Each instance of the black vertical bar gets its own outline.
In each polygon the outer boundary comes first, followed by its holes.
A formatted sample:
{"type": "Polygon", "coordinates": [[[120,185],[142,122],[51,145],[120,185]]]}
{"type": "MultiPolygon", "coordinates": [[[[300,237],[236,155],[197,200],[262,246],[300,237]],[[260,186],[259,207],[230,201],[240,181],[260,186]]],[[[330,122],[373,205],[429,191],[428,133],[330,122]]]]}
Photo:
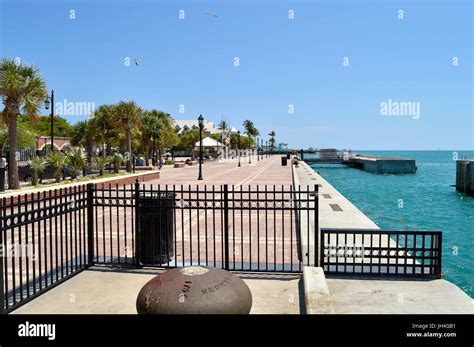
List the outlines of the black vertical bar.
{"type": "Polygon", "coordinates": [[[265,262],[266,266],[265,267],[266,271],[268,271],[268,213],[269,209],[268,196],[268,188],[266,184],[265,187],[265,262]]]}
{"type": "Polygon", "coordinates": [[[135,222],[134,220],[135,228],[135,263],[137,267],[140,267],[141,248],[140,241],[140,220],[141,208],[139,204],[139,196],[140,192],[139,190],[140,188],[138,179],[137,179],[134,185],[134,195],[132,198],[134,202],[135,208],[135,222]]]}
{"type": "Polygon", "coordinates": [[[120,205],[119,188],[117,183],[115,189],[116,210],[116,218],[117,244],[117,255],[118,263],[121,263],[120,241],[120,205]]]}
{"type": "Polygon", "coordinates": [[[182,184],[181,187],[181,192],[180,190],[182,204],[181,209],[181,231],[182,237],[181,235],[182,261],[182,266],[185,266],[185,245],[184,238],[185,240],[184,223],[184,210],[186,202],[185,203],[184,196],[184,188],[182,184]]]}
{"type": "Polygon", "coordinates": [[[277,255],[276,246],[276,211],[277,213],[276,204],[276,187],[277,186],[273,185],[273,193],[272,197],[273,203],[273,224],[274,228],[273,233],[273,240],[274,246],[273,244],[274,252],[273,271],[276,271],[276,253],[277,255]]]}
{"type": "Polygon", "coordinates": [[[252,201],[251,197],[252,195],[251,191],[251,187],[249,184],[248,189],[248,200],[249,226],[248,234],[249,238],[249,268],[251,271],[252,267],[252,247],[251,243],[252,237],[252,221],[251,217],[252,213],[252,201]]]}
{"type": "Polygon", "coordinates": [[[436,236],[437,234],[436,240],[438,240],[437,245],[437,253],[436,251],[437,257],[437,261],[436,278],[441,278],[442,270],[442,233],[437,233],[436,236]]]}
{"type": "MultiPolygon", "coordinates": [[[[7,307],[7,303],[5,299],[4,281],[4,277],[8,272],[4,270],[4,260],[5,256],[0,256],[0,314],[4,314],[7,307]]],[[[2,246],[2,250],[6,248],[6,231],[4,228],[4,215],[3,208],[5,200],[4,198],[0,198],[0,245],[2,246]],[[3,236],[5,232],[5,237],[3,236]]]]}
{"type": "Polygon", "coordinates": [[[198,265],[201,265],[200,256],[200,195],[199,186],[200,185],[196,184],[196,203],[197,227],[197,243],[198,261],[198,265]]]}
{"type": "Polygon", "coordinates": [[[208,266],[209,265],[208,260],[208,234],[207,207],[207,185],[204,185],[204,208],[205,228],[205,243],[206,241],[205,248],[205,252],[206,266],[208,266]]]}
{"type": "Polygon", "coordinates": [[[87,222],[88,244],[88,266],[94,265],[94,208],[93,204],[94,200],[94,189],[95,187],[93,183],[89,183],[87,186],[87,222]]]}
{"type": "Polygon", "coordinates": [[[56,207],[58,207],[58,193],[57,189],[54,189],[54,209],[51,210],[51,214],[52,216],[54,211],[54,223],[55,243],[55,263],[56,281],[60,280],[59,279],[59,271],[58,242],[58,234],[57,211],[60,210],[56,207]]]}
{"type": "Polygon", "coordinates": [[[127,214],[126,193],[126,185],[122,185],[122,195],[121,199],[123,202],[123,216],[124,236],[124,243],[125,263],[129,264],[128,263],[128,255],[129,251],[128,247],[127,226],[127,214]]]}
{"type": "Polygon", "coordinates": [[[314,187],[314,218],[314,243],[315,241],[314,248],[314,261],[315,265],[314,266],[318,267],[319,265],[319,258],[318,254],[320,250],[319,247],[319,193],[319,186],[315,184],[314,187]]]}
{"type": "Polygon", "coordinates": [[[65,277],[64,276],[64,266],[63,239],[63,232],[64,228],[63,223],[63,190],[61,187],[59,190],[60,197],[59,198],[60,223],[60,245],[61,265],[61,278],[65,277]]]}
{"type": "Polygon", "coordinates": [[[259,186],[257,184],[256,189],[256,204],[257,224],[257,270],[260,270],[260,246],[259,248],[260,242],[260,216],[259,218],[260,210],[259,190],[259,186]]]}
{"type": "Polygon", "coordinates": [[[193,265],[192,248],[192,196],[191,185],[189,185],[188,188],[189,209],[189,226],[190,244],[190,263],[191,267],[193,265]]]}
{"type": "Polygon", "coordinates": [[[228,193],[228,185],[226,184],[225,183],[223,192],[224,196],[224,239],[225,265],[224,269],[229,270],[229,256],[228,252],[229,244],[229,237],[228,233],[229,225],[229,220],[228,193]]]}

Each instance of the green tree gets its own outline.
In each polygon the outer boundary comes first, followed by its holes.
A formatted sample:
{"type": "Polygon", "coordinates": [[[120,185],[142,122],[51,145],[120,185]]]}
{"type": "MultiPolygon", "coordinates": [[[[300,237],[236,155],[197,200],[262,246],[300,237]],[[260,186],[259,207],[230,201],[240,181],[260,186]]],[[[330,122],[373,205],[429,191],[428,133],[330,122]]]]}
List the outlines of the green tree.
{"type": "Polygon", "coordinates": [[[95,111],[92,118],[93,126],[97,133],[97,137],[106,147],[105,152],[103,149],[102,154],[103,156],[110,155],[111,151],[112,144],[117,135],[117,130],[114,125],[113,118],[113,105],[100,105],[95,111]]]}
{"type": "MultiPolygon", "coordinates": [[[[194,148],[197,141],[199,141],[200,135],[199,129],[188,129],[190,130],[184,131],[179,135],[179,143],[177,147],[182,150],[191,151],[191,155],[193,160],[194,158],[194,148]]],[[[205,137],[204,134],[203,137],[205,137]]]]}
{"type": "Polygon", "coordinates": [[[98,136],[92,120],[90,119],[88,120],[80,121],[73,126],[71,139],[70,142],[72,146],[78,146],[82,147],[86,150],[87,158],[87,163],[91,164],[93,154],[94,146],[96,142],[98,136]]]}
{"type": "Polygon", "coordinates": [[[42,103],[45,99],[47,94],[46,85],[44,80],[36,67],[18,64],[12,59],[4,58],[0,64],[0,93],[3,97],[5,106],[2,115],[6,121],[8,126],[9,140],[9,157],[8,176],[10,189],[19,189],[19,184],[18,169],[16,157],[18,129],[17,124],[17,117],[21,110],[31,117],[35,117],[42,103]]]}
{"type": "MultiPolygon", "coordinates": [[[[33,119],[32,119],[27,115],[19,115],[18,118],[18,126],[29,130],[37,135],[44,136],[50,136],[51,132],[51,116],[39,116],[33,119]]],[[[59,137],[70,137],[73,127],[66,119],[56,115],[54,117],[54,136],[59,137]]]]}
{"type": "Polygon", "coordinates": [[[270,140],[269,140],[271,148],[272,152],[275,146],[276,140],[276,135],[275,131],[272,131],[267,135],[270,136],[270,140]]]}
{"type": "Polygon", "coordinates": [[[117,104],[113,106],[113,116],[112,118],[116,125],[117,124],[120,129],[125,131],[125,136],[126,146],[128,154],[127,165],[127,172],[132,172],[132,155],[133,157],[132,146],[131,131],[132,127],[140,125],[140,116],[143,111],[134,101],[121,101],[117,104]]]}

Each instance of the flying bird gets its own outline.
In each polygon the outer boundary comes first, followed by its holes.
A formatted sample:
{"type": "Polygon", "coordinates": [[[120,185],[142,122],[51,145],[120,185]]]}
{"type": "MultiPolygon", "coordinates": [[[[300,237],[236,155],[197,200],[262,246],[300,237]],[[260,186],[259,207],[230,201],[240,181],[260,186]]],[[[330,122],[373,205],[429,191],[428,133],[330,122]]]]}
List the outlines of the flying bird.
{"type": "Polygon", "coordinates": [[[136,57],[135,60],[135,64],[138,66],[140,64],[141,58],[142,57],[136,57]]]}
{"type": "Polygon", "coordinates": [[[205,13],[209,16],[217,18],[217,15],[213,13],[209,12],[205,13]]]}

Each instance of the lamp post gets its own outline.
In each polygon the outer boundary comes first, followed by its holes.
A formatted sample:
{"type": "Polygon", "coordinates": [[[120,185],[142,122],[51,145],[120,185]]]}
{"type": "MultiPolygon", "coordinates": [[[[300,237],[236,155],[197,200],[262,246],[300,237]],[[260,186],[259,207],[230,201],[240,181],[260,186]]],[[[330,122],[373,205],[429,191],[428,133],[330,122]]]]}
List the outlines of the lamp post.
{"type": "Polygon", "coordinates": [[[200,143],[199,152],[199,171],[198,180],[203,180],[202,173],[203,152],[202,150],[203,144],[202,134],[204,125],[204,119],[201,114],[198,118],[199,130],[200,143]]]}
{"type": "Polygon", "coordinates": [[[259,152],[259,138],[257,136],[256,140],[256,142],[257,148],[256,146],[257,150],[257,161],[261,160],[260,159],[259,152]]]}
{"type": "Polygon", "coordinates": [[[238,167],[241,167],[240,156],[240,148],[241,144],[240,139],[240,130],[237,131],[238,139],[238,146],[237,150],[238,160],[238,167]]]}
{"type": "Polygon", "coordinates": [[[44,100],[46,110],[48,110],[51,105],[51,115],[50,113],[51,119],[51,130],[50,128],[51,136],[51,151],[54,151],[54,90],[51,91],[51,96],[47,95],[47,97],[45,101],[44,100]]]}
{"type": "Polygon", "coordinates": [[[249,164],[251,164],[251,136],[249,133],[248,137],[249,143],[249,164]]]}
{"type": "Polygon", "coordinates": [[[261,139],[261,152],[260,152],[262,160],[263,160],[263,155],[264,155],[263,151],[264,151],[263,143],[263,139],[261,139]]]}

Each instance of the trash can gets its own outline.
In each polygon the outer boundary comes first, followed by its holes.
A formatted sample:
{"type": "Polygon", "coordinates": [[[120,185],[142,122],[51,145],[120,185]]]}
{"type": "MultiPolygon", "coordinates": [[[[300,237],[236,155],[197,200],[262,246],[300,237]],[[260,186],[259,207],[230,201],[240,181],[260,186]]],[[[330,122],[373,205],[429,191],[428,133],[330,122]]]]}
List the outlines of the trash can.
{"type": "Polygon", "coordinates": [[[140,192],[136,200],[136,216],[138,219],[138,252],[140,264],[149,265],[156,265],[168,263],[174,256],[174,218],[175,198],[176,194],[167,192],[140,192]]]}
{"type": "Polygon", "coordinates": [[[283,166],[287,166],[287,158],[286,156],[282,156],[281,159],[281,165],[283,166]]]}
{"type": "Polygon", "coordinates": [[[5,189],[5,185],[6,163],[6,158],[0,158],[0,192],[3,192],[5,189]]]}

